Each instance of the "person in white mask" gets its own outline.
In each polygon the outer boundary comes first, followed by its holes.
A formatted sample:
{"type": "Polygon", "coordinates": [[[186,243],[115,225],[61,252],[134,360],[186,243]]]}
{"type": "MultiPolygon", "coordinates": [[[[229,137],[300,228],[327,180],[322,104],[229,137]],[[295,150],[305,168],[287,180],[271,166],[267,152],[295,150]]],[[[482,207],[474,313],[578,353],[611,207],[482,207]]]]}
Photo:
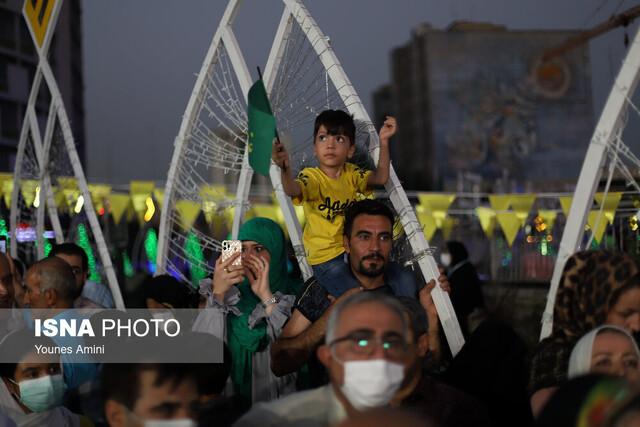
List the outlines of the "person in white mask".
{"type": "Polygon", "coordinates": [[[60,357],[56,355],[39,354],[35,348],[40,346],[55,347],[55,343],[47,338],[34,338],[33,332],[23,329],[8,334],[0,343],[0,377],[0,413],[7,415],[20,427],[36,427],[48,425],[66,427],[77,427],[81,425],[92,425],[85,417],[73,413],[61,405],[66,388],[63,378],[60,357]]]}
{"type": "Polygon", "coordinates": [[[146,363],[118,363],[104,365],[102,376],[103,395],[105,399],[105,417],[110,427],[196,427],[195,419],[197,415],[194,411],[199,399],[194,367],[188,364],[146,363]]]}
{"type": "Polygon", "coordinates": [[[333,307],[328,320],[325,344],[318,349],[318,358],[328,370],[331,382],[323,387],[294,394],[279,400],[254,405],[250,411],[234,425],[243,427],[264,426],[329,426],[369,409],[387,406],[403,383],[406,369],[413,360],[409,351],[408,323],[401,303],[393,297],[373,292],[359,292],[344,299],[333,307]]]}

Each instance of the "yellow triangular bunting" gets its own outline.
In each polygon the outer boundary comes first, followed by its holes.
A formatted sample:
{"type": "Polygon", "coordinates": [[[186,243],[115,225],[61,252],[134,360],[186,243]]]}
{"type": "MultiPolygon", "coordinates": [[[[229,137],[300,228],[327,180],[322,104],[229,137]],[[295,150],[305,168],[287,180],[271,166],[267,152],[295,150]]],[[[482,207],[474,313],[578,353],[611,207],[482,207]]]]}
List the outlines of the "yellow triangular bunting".
{"type": "Polygon", "coordinates": [[[609,224],[613,224],[615,216],[616,211],[622,197],[622,193],[619,192],[607,193],[606,200],[604,197],[604,193],[597,193],[594,197],[599,206],[604,206],[603,212],[607,219],[609,224]]]}
{"type": "Polygon", "coordinates": [[[144,215],[147,211],[147,199],[152,196],[155,188],[155,185],[153,181],[137,181],[135,180],[130,182],[130,191],[132,204],[137,218],[140,223],[142,223],[144,215]]]}
{"type": "Polygon", "coordinates": [[[110,185],[98,184],[88,184],[88,188],[90,192],[93,205],[95,210],[99,213],[101,209],[104,209],[104,200],[107,199],[112,189],[110,185]]]}
{"type": "Polygon", "coordinates": [[[478,218],[482,229],[487,237],[487,238],[492,239],[495,227],[495,212],[493,209],[485,207],[479,207],[475,209],[476,215],[478,218]]]}
{"type": "Polygon", "coordinates": [[[192,228],[195,221],[199,213],[201,208],[201,204],[186,200],[179,200],[176,204],[176,209],[180,215],[180,219],[182,227],[186,230],[190,230],[192,228]]]}
{"type": "Polygon", "coordinates": [[[164,196],[164,190],[162,189],[155,189],[153,192],[153,196],[157,202],[160,208],[163,206],[164,196]]]}
{"type": "Polygon", "coordinates": [[[431,240],[437,229],[436,223],[434,218],[432,214],[423,206],[419,205],[420,206],[416,206],[416,211],[418,219],[420,223],[423,228],[423,232],[426,240],[429,241],[431,240]]]}
{"type": "Polygon", "coordinates": [[[489,195],[489,200],[491,208],[496,212],[509,210],[511,195],[509,194],[503,194],[501,195],[489,195]]]}
{"type": "Polygon", "coordinates": [[[36,195],[36,191],[38,190],[39,186],[39,181],[35,180],[22,180],[20,188],[22,195],[25,201],[26,206],[30,208],[33,206],[36,195]]]}
{"type": "Polygon", "coordinates": [[[13,175],[9,173],[0,173],[0,195],[4,200],[6,208],[10,208],[11,198],[12,193],[13,189],[13,175]]]}
{"type": "Polygon", "coordinates": [[[454,226],[455,226],[455,221],[452,217],[448,217],[443,220],[443,221],[441,229],[443,234],[443,237],[445,241],[449,240],[452,231],[454,226]]]}
{"type": "Polygon", "coordinates": [[[129,206],[130,204],[130,197],[128,194],[124,194],[112,193],[109,197],[110,214],[112,215],[115,224],[120,223],[123,215],[129,206]]]}
{"type": "Polygon", "coordinates": [[[57,180],[62,193],[63,193],[66,206],[69,212],[73,212],[78,198],[80,194],[76,177],[58,177],[57,180]]]}
{"type": "Polygon", "coordinates": [[[534,194],[518,194],[516,195],[512,195],[510,201],[511,207],[520,221],[523,227],[529,215],[534,202],[535,202],[537,196],[534,194]]]}
{"type": "Polygon", "coordinates": [[[521,226],[521,223],[517,216],[517,214],[513,212],[496,212],[496,218],[502,229],[508,244],[510,248],[511,247],[516,237],[521,226]]]}
{"type": "Polygon", "coordinates": [[[599,210],[593,210],[589,212],[588,221],[588,226],[592,231],[594,239],[597,243],[601,242],[603,236],[607,226],[607,219],[604,215],[600,216],[599,210]]]}
{"type": "Polygon", "coordinates": [[[562,211],[564,213],[565,217],[568,217],[573,197],[571,196],[559,196],[559,201],[561,205],[562,211]]]}

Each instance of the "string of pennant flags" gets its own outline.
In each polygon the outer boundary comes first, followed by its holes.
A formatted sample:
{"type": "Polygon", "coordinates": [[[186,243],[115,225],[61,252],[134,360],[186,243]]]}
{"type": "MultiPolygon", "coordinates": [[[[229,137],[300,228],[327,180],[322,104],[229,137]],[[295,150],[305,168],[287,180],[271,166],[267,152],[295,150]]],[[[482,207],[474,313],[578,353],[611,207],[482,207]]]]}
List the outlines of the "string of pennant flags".
{"type": "MultiPolygon", "coordinates": [[[[117,225],[124,217],[128,220],[137,219],[140,223],[150,221],[164,201],[164,190],[156,187],[154,181],[131,181],[128,193],[114,191],[112,186],[104,184],[88,184],[93,204],[99,216],[109,212],[117,225]]],[[[542,194],[491,194],[487,196],[489,205],[476,207],[464,212],[475,216],[487,238],[492,239],[498,227],[502,232],[508,245],[511,246],[532,213],[536,199],[549,196],[542,194]]],[[[210,227],[223,224],[230,228],[235,208],[227,202],[235,196],[229,193],[224,185],[207,185],[200,189],[200,201],[178,200],[175,205],[181,226],[187,230],[191,229],[201,212],[210,227]]],[[[456,224],[456,218],[449,210],[458,196],[454,193],[416,193],[418,203],[414,208],[427,240],[431,240],[439,229],[446,240],[456,224]]],[[[589,214],[586,228],[592,230],[595,241],[600,242],[608,225],[612,225],[623,193],[619,192],[597,193],[594,197],[595,205],[589,214]]],[[[58,210],[71,214],[81,212],[83,200],[75,178],[70,177],[57,179],[57,186],[53,187],[54,199],[58,210]]],[[[557,195],[561,210],[547,209],[536,209],[534,221],[550,232],[560,211],[567,217],[573,197],[569,195],[557,195]]],[[[284,226],[284,215],[273,196],[272,203],[252,203],[247,217],[259,216],[270,218],[284,226]]],[[[40,201],[40,189],[38,180],[23,180],[20,184],[20,192],[27,206],[37,208],[40,201]]],[[[0,195],[6,206],[10,206],[13,188],[13,174],[0,173],[0,195]]],[[[304,224],[304,214],[301,207],[295,206],[299,223],[304,224]]]]}

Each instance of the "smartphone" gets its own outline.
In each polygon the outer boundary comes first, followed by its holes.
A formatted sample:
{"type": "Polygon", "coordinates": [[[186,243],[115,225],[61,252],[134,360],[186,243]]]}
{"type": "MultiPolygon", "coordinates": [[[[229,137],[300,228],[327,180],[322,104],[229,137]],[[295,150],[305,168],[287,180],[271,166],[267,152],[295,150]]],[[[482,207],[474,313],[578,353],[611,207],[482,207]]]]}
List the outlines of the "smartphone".
{"type": "MultiPolygon", "coordinates": [[[[242,249],[242,244],[240,240],[223,240],[222,243],[222,252],[221,256],[223,261],[227,260],[237,253],[241,253],[242,249]]],[[[237,266],[242,266],[242,257],[240,256],[234,260],[234,262],[230,265],[237,266]]]]}
{"type": "Polygon", "coordinates": [[[7,243],[6,236],[0,236],[0,252],[5,253],[6,253],[7,248],[6,245],[7,243]]]}

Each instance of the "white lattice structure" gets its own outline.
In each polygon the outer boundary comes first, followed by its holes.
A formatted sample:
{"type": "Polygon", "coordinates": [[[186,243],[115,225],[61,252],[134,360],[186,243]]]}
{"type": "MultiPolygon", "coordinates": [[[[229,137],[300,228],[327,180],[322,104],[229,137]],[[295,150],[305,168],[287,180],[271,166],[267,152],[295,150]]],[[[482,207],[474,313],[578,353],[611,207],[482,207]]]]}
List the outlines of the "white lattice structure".
{"type": "MultiPolygon", "coordinates": [[[[233,32],[233,22],[241,2],[237,0],[230,0],[207,53],[182,121],[168,175],[159,234],[158,271],[181,274],[180,267],[187,259],[184,249],[187,232],[194,231],[205,249],[219,250],[220,242],[193,228],[188,230],[182,225],[176,203],[204,204],[211,201],[202,196],[200,187],[213,184],[210,177],[230,175],[238,182],[235,198],[219,196],[215,202],[220,209],[234,207],[232,234],[236,235],[249,205],[248,201],[253,172],[249,165],[245,149],[247,125],[246,110],[246,95],[253,82],[233,32]]],[[[314,162],[312,154],[312,131],[314,120],[318,113],[328,108],[346,110],[352,114],[357,124],[357,163],[370,166],[377,161],[379,150],[378,137],[371,120],[324,34],[299,0],[283,0],[284,9],[264,71],[264,82],[270,97],[280,136],[290,154],[294,173],[314,162]]],[[[431,254],[420,225],[392,167],[386,188],[388,195],[398,213],[414,254],[414,260],[420,267],[426,280],[439,277],[438,267],[431,254]]],[[[303,276],[308,278],[313,272],[307,263],[301,237],[301,230],[289,198],[283,192],[278,168],[272,164],[270,176],[303,276]]],[[[438,287],[432,292],[452,353],[456,354],[465,342],[447,294],[438,287]]],[[[197,266],[211,272],[209,264],[197,266]]]]}
{"type": "Polygon", "coordinates": [[[11,255],[39,259],[44,256],[45,241],[44,234],[47,218],[53,230],[57,244],[73,237],[75,225],[86,224],[87,235],[91,243],[97,250],[102,273],[111,290],[117,307],[124,308],[123,302],[115,273],[94,208],[82,167],[76,149],[69,121],[58,86],[47,58],[63,0],[36,1],[26,0],[22,11],[36,48],[39,59],[29,97],[18,146],[14,175],[14,185],[11,202],[10,226],[12,235],[11,242],[11,255]],[[68,189],[65,197],[74,193],[75,214],[65,236],[55,199],[64,188],[68,189]],[[50,99],[43,133],[41,129],[42,121],[35,112],[39,99],[50,99]],[[36,230],[35,240],[18,243],[17,232],[20,225],[36,230]],[[30,191],[29,186],[36,186],[35,199],[27,202],[25,195],[30,191]],[[83,202],[76,202],[80,196],[83,202]]]}
{"type": "MultiPolygon", "coordinates": [[[[593,239],[593,233],[586,246],[583,246],[585,224],[594,202],[594,195],[599,184],[605,162],[609,161],[607,169],[608,175],[604,190],[605,194],[609,191],[610,184],[615,171],[623,176],[632,190],[640,192],[640,187],[634,177],[640,170],[640,161],[629,149],[622,139],[623,132],[626,126],[627,114],[640,115],[640,110],[633,104],[632,99],[640,77],[640,32],[638,32],[629,48],[625,59],[613,86],[595,129],[588,148],[574,193],[573,199],[558,252],[546,306],[542,320],[541,340],[551,334],[553,323],[553,309],[562,272],[567,259],[575,252],[588,247],[593,239]]],[[[596,225],[593,229],[597,229],[597,222],[605,221],[602,204],[596,225]]]]}

